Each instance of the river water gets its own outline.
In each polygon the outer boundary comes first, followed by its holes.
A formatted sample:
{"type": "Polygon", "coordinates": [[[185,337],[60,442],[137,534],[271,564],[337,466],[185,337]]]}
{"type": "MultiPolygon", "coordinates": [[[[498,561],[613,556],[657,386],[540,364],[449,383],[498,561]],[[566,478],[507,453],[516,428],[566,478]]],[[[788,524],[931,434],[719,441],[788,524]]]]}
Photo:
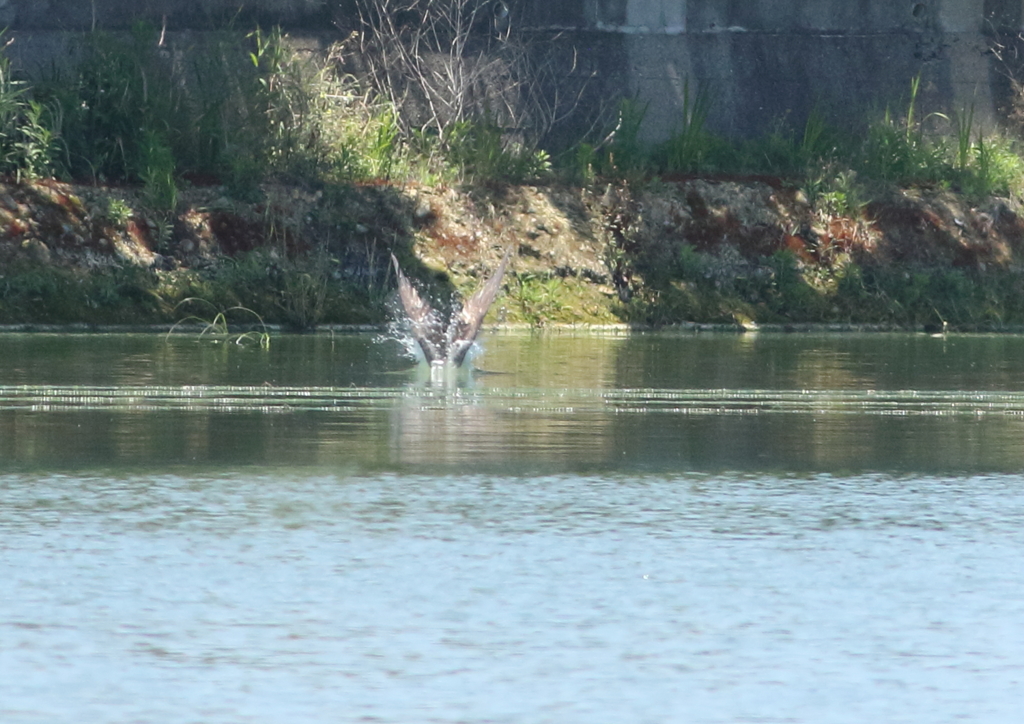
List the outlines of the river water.
{"type": "Polygon", "coordinates": [[[177,335],[0,336],[0,722],[808,722],[1018,722],[1024,697],[1024,338],[1014,336],[832,335],[497,335],[487,338],[476,368],[438,380],[402,361],[397,344],[362,335],[275,336],[268,350],[177,335]]]}

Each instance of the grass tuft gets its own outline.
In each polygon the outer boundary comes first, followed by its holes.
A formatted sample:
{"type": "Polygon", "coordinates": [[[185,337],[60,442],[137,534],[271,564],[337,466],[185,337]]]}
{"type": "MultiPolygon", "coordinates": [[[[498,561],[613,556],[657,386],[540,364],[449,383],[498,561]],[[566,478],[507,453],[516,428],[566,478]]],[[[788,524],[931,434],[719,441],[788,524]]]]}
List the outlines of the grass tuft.
{"type": "Polygon", "coordinates": [[[270,349],[270,334],[261,316],[252,310],[242,306],[237,305],[223,309],[219,309],[205,299],[191,297],[182,300],[175,306],[175,310],[183,306],[197,304],[209,307],[213,310],[212,316],[206,317],[194,314],[183,317],[176,322],[167,333],[168,338],[181,326],[187,324],[200,324],[202,328],[197,336],[197,341],[208,339],[218,343],[226,342],[238,345],[254,344],[263,349],[270,349]],[[253,317],[261,329],[238,332],[231,332],[227,317],[233,314],[253,317]]]}

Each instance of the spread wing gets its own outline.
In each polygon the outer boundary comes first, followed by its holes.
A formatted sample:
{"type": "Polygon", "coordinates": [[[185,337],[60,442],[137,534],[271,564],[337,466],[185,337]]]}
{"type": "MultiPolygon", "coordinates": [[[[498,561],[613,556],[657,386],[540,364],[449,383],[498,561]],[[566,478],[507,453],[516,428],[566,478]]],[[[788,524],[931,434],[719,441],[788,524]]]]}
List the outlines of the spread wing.
{"type": "Polygon", "coordinates": [[[460,366],[478,333],[486,313],[498,294],[505,269],[511,252],[508,251],[493,274],[465,303],[453,320],[449,333],[451,348],[449,354],[451,361],[460,366]]]}
{"type": "Polygon", "coordinates": [[[437,314],[427,302],[423,300],[401,270],[396,258],[392,253],[391,258],[397,276],[399,296],[404,310],[411,326],[411,332],[423,351],[428,363],[432,363],[436,360],[443,360],[444,355],[438,342],[441,336],[441,323],[437,314]]]}

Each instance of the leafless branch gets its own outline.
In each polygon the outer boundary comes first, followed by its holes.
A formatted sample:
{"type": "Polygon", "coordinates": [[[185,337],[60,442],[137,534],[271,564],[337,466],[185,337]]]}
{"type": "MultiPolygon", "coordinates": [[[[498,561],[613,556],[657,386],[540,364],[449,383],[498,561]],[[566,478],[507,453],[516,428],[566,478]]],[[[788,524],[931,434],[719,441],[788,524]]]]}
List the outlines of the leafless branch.
{"type": "Polygon", "coordinates": [[[453,125],[482,119],[503,129],[510,140],[534,145],[556,125],[565,121],[579,106],[591,77],[577,72],[575,52],[567,45],[555,51],[549,37],[534,43],[531,36],[519,30],[504,0],[356,0],[361,24],[359,53],[369,83],[395,108],[404,131],[434,132],[442,139],[453,125]],[[565,64],[567,47],[571,52],[568,69],[565,64]]]}

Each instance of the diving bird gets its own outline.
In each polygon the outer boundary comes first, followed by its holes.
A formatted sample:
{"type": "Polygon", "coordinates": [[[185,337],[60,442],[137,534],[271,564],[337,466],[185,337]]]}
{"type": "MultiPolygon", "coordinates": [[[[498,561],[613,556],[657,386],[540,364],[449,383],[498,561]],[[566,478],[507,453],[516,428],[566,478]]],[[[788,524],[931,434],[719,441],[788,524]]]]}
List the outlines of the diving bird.
{"type": "Polygon", "coordinates": [[[398,291],[402,306],[409,321],[412,334],[430,365],[442,365],[448,362],[455,366],[461,366],[479,331],[483,319],[498,293],[510,252],[506,253],[493,274],[465,303],[456,306],[447,319],[422,298],[403,273],[395,256],[391,255],[398,282],[398,291]]]}

